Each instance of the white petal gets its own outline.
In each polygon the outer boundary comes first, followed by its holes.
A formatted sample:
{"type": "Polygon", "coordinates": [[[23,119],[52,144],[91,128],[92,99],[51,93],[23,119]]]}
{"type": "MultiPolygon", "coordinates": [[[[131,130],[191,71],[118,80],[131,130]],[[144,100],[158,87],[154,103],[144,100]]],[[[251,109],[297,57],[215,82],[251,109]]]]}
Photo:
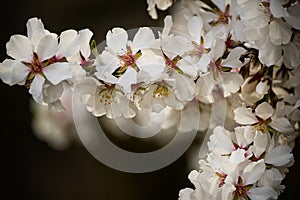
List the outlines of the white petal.
{"type": "Polygon", "coordinates": [[[181,101],[189,101],[193,99],[193,97],[195,89],[195,84],[192,79],[189,78],[174,71],[172,75],[176,80],[175,85],[176,83],[176,88],[175,93],[177,98],[181,101]]]}
{"type": "Polygon", "coordinates": [[[189,18],[187,26],[188,31],[193,40],[194,41],[198,43],[200,42],[201,38],[201,36],[203,24],[202,18],[199,16],[194,16],[190,18],[189,18]]]}
{"type": "Polygon", "coordinates": [[[186,48],[189,43],[187,39],[188,38],[186,38],[182,36],[170,36],[163,40],[163,41],[161,45],[163,51],[167,56],[168,58],[173,59],[174,57],[179,55],[179,56],[183,55],[186,51],[186,48]]]}
{"type": "Polygon", "coordinates": [[[261,118],[265,120],[269,118],[274,114],[274,110],[271,105],[266,102],[262,102],[264,103],[259,104],[255,110],[256,115],[261,118]]]}
{"type": "Polygon", "coordinates": [[[222,81],[223,79],[222,85],[224,89],[224,97],[226,97],[230,95],[231,93],[235,93],[239,91],[240,87],[244,82],[243,78],[239,73],[233,72],[225,72],[223,73],[222,74],[222,81]]]}
{"type": "Polygon", "coordinates": [[[275,18],[288,17],[289,15],[285,8],[282,6],[282,2],[279,0],[270,0],[270,10],[272,14],[275,18]]]}
{"type": "Polygon", "coordinates": [[[261,81],[257,84],[256,88],[256,92],[260,95],[264,95],[268,93],[270,86],[268,85],[268,81],[261,81]]]}
{"type": "Polygon", "coordinates": [[[258,121],[251,109],[242,107],[241,107],[234,109],[234,120],[238,123],[243,125],[254,124],[258,122],[258,121]]]}
{"type": "Polygon", "coordinates": [[[129,101],[129,99],[122,95],[118,95],[119,101],[118,105],[117,106],[120,112],[121,112],[123,117],[126,118],[133,118],[136,114],[133,104],[129,101]]]}
{"type": "Polygon", "coordinates": [[[161,56],[151,55],[142,55],[136,62],[137,65],[140,70],[145,72],[150,76],[149,79],[157,77],[162,74],[163,70],[164,72],[165,64],[164,60],[161,56]]]}
{"type": "Polygon", "coordinates": [[[89,29],[84,29],[79,31],[79,41],[80,51],[82,55],[86,58],[88,58],[89,57],[91,52],[90,45],[90,41],[93,35],[93,31],[92,33],[89,29]]]}
{"type": "Polygon", "coordinates": [[[4,83],[11,85],[13,85],[23,81],[27,76],[30,71],[30,69],[26,66],[23,64],[19,62],[14,60],[6,59],[0,65],[0,77],[4,83]]]}
{"type": "Polygon", "coordinates": [[[31,40],[34,34],[34,32],[37,32],[44,31],[44,26],[41,20],[42,19],[39,19],[35,17],[36,18],[32,18],[28,20],[26,24],[27,30],[28,39],[29,37],[31,40]]]}
{"type": "Polygon", "coordinates": [[[266,37],[261,43],[262,44],[257,44],[259,47],[259,54],[258,56],[260,61],[267,66],[276,65],[280,66],[282,62],[282,48],[283,47],[274,45],[269,38],[270,37],[266,37]]]}
{"type": "Polygon", "coordinates": [[[42,91],[43,85],[45,81],[45,80],[40,74],[36,74],[30,86],[29,93],[32,94],[34,100],[38,103],[42,103],[43,99],[43,96],[42,91]]]}
{"type": "Polygon", "coordinates": [[[243,66],[243,65],[247,63],[246,62],[242,63],[239,59],[241,56],[242,55],[246,53],[247,51],[247,50],[241,47],[237,47],[233,49],[232,49],[229,54],[227,58],[224,61],[223,59],[222,66],[224,66],[234,68],[239,68],[243,66]]]}
{"type": "Polygon", "coordinates": [[[56,38],[51,35],[45,35],[39,42],[37,48],[37,53],[39,57],[40,61],[43,61],[52,57],[56,54],[58,46],[58,43],[57,38],[56,38]]]}
{"type": "Polygon", "coordinates": [[[244,184],[246,185],[255,183],[257,181],[262,177],[265,171],[265,165],[264,160],[260,160],[256,162],[252,162],[245,167],[243,171],[244,172],[243,175],[244,184]]]}
{"type": "Polygon", "coordinates": [[[159,8],[161,10],[165,10],[171,6],[173,2],[174,1],[166,0],[168,1],[164,0],[158,0],[160,1],[155,1],[155,2],[157,6],[157,8],[159,8]]]}
{"type": "Polygon", "coordinates": [[[269,125],[276,130],[282,133],[290,133],[294,132],[294,128],[293,127],[287,118],[274,118],[276,119],[272,119],[271,123],[269,125]]]}
{"type": "Polygon", "coordinates": [[[237,150],[232,152],[229,159],[229,162],[236,164],[238,164],[242,162],[246,159],[245,156],[246,151],[243,149],[237,149],[237,150]]]}
{"type": "Polygon", "coordinates": [[[285,19],[287,22],[288,23],[293,27],[299,30],[300,30],[300,22],[299,18],[300,14],[299,10],[300,8],[300,4],[298,3],[295,4],[289,8],[288,9],[289,17],[286,17],[285,19]]]}
{"type": "Polygon", "coordinates": [[[106,38],[106,42],[109,49],[110,50],[114,53],[116,54],[120,54],[126,52],[126,48],[128,37],[128,35],[126,31],[122,28],[113,28],[113,29],[107,32],[106,38]]]}
{"type": "Polygon", "coordinates": [[[254,187],[249,190],[247,194],[250,198],[252,200],[264,200],[273,199],[277,199],[278,194],[277,193],[273,188],[269,186],[264,186],[266,187],[254,187]]]}
{"type": "Polygon", "coordinates": [[[64,31],[60,34],[58,50],[57,51],[56,56],[60,58],[63,57],[68,57],[73,55],[77,53],[79,53],[79,46],[78,35],[77,31],[73,30],[68,30],[64,31]]]}
{"type": "Polygon", "coordinates": [[[58,102],[56,102],[61,97],[63,93],[64,89],[62,84],[54,85],[47,84],[47,87],[44,87],[43,92],[43,99],[45,103],[51,103],[55,102],[58,104],[58,102]]]}
{"type": "Polygon", "coordinates": [[[132,47],[133,53],[135,53],[139,50],[143,49],[150,48],[152,47],[155,41],[155,37],[152,30],[148,27],[141,27],[143,28],[139,28],[138,32],[135,35],[133,40],[132,47]]]}
{"type": "Polygon", "coordinates": [[[269,35],[271,40],[273,44],[278,45],[285,44],[289,43],[293,32],[291,30],[289,26],[285,23],[280,20],[272,20],[269,27],[269,35]]]}
{"type": "Polygon", "coordinates": [[[8,43],[6,44],[7,52],[8,55],[17,60],[20,60],[30,62],[32,58],[32,53],[33,53],[32,49],[31,44],[28,38],[22,35],[12,35],[8,43]]]}
{"type": "Polygon", "coordinates": [[[292,160],[293,156],[291,153],[292,151],[291,147],[290,147],[286,145],[281,145],[277,146],[269,152],[268,153],[266,156],[265,161],[266,163],[271,164],[275,166],[283,166],[287,164],[292,160]]]}
{"type": "Polygon", "coordinates": [[[166,38],[169,34],[173,25],[172,18],[172,16],[171,15],[167,15],[164,19],[164,27],[162,31],[161,36],[162,39],[166,38]]]}
{"type": "Polygon", "coordinates": [[[58,62],[50,65],[44,68],[43,67],[43,72],[48,80],[53,84],[55,85],[59,83],[64,80],[72,78],[72,74],[73,74],[70,68],[70,63],[62,63],[58,62]]]}
{"type": "Polygon", "coordinates": [[[128,67],[128,68],[124,74],[120,77],[118,83],[124,90],[124,91],[126,94],[131,93],[131,85],[136,83],[137,81],[137,73],[132,67],[128,67]]]}

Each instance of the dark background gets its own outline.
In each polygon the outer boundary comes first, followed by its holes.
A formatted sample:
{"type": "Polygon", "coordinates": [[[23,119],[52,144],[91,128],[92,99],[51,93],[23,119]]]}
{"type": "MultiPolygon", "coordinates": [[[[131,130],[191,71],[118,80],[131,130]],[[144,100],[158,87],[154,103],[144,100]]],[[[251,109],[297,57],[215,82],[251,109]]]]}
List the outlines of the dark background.
{"type": "MultiPolygon", "coordinates": [[[[103,165],[95,159],[82,146],[74,144],[64,151],[56,151],[40,140],[35,137],[31,130],[31,113],[29,107],[30,96],[24,87],[16,86],[10,87],[0,82],[1,105],[0,126],[0,146],[1,150],[0,159],[0,199],[17,199],[70,200],[93,199],[120,200],[177,199],[179,190],[191,186],[187,176],[189,172],[186,168],[187,160],[185,155],[169,166],[161,170],[143,174],[132,174],[117,171],[103,165]]],[[[53,32],[59,33],[64,30],[69,29],[79,30],[85,28],[90,28],[94,33],[93,38],[97,41],[103,41],[108,30],[116,26],[121,26],[127,29],[136,28],[140,26],[161,26],[163,17],[167,12],[159,12],[160,20],[155,21],[148,17],[146,0],[86,0],[82,1],[72,0],[49,0],[45,1],[37,0],[11,0],[2,2],[0,16],[1,27],[0,48],[1,61],[7,58],[5,45],[11,35],[16,34],[26,35],[26,23],[29,18],[34,17],[41,18],[46,28],[53,32]]],[[[299,178],[299,146],[295,150],[296,162],[285,180],[287,188],[280,199],[291,199],[298,194],[299,178]]]]}

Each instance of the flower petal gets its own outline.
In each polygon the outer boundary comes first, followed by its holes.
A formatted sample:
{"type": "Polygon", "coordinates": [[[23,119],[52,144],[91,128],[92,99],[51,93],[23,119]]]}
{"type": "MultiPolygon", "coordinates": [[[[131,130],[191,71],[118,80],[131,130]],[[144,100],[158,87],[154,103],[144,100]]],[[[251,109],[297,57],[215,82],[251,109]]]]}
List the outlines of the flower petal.
{"type": "Polygon", "coordinates": [[[259,104],[255,110],[256,115],[264,120],[268,119],[269,118],[274,114],[274,110],[272,106],[266,102],[262,102],[264,103],[259,104]]]}
{"type": "Polygon", "coordinates": [[[32,94],[34,100],[38,103],[42,103],[43,101],[43,96],[42,92],[44,81],[45,83],[45,78],[40,75],[41,74],[36,74],[35,77],[32,82],[30,86],[29,93],[32,94]]]}
{"type": "Polygon", "coordinates": [[[199,16],[194,16],[190,18],[189,18],[187,26],[188,31],[193,40],[194,41],[198,43],[200,42],[201,38],[201,36],[203,24],[202,18],[199,16]]]}
{"type": "Polygon", "coordinates": [[[271,42],[276,45],[287,44],[289,43],[293,32],[292,31],[288,25],[280,20],[272,20],[270,23],[269,30],[269,34],[271,42]]]}
{"type": "Polygon", "coordinates": [[[276,191],[271,187],[270,186],[266,186],[264,187],[257,187],[251,188],[247,194],[249,196],[251,200],[264,200],[273,199],[277,199],[278,195],[276,191]]]}
{"type": "Polygon", "coordinates": [[[12,35],[8,43],[6,44],[7,52],[8,55],[17,60],[21,60],[23,61],[30,62],[32,57],[32,49],[30,41],[28,38],[22,35],[12,35]]]}
{"type": "Polygon", "coordinates": [[[289,14],[286,10],[282,5],[282,1],[274,0],[270,0],[270,10],[272,14],[275,18],[288,17],[289,15],[289,14]]]}
{"type": "Polygon", "coordinates": [[[91,50],[90,45],[89,43],[93,35],[93,32],[88,29],[84,29],[79,31],[79,45],[81,54],[86,58],[88,58],[90,56],[91,50]]]}
{"type": "Polygon", "coordinates": [[[264,160],[260,160],[256,162],[252,162],[245,167],[243,171],[243,180],[245,185],[252,184],[259,180],[263,175],[265,171],[265,165],[264,160]]]}
{"type": "Polygon", "coordinates": [[[30,40],[33,38],[34,32],[44,31],[44,26],[41,20],[42,19],[39,19],[35,17],[30,19],[29,19],[26,24],[27,30],[27,35],[30,40]]]}
{"type": "Polygon", "coordinates": [[[251,109],[242,107],[239,107],[234,110],[234,120],[238,123],[243,125],[254,124],[258,122],[257,118],[255,117],[254,113],[252,113],[251,109]]]}
{"type": "Polygon", "coordinates": [[[27,67],[23,64],[19,62],[14,60],[6,59],[0,65],[0,77],[4,83],[11,85],[13,85],[22,82],[27,76],[30,71],[28,67],[27,67]]]}
{"type": "Polygon", "coordinates": [[[57,38],[51,35],[45,35],[39,42],[37,48],[37,53],[39,57],[40,61],[43,61],[52,57],[56,54],[58,46],[58,43],[57,38]]]}
{"type": "Polygon", "coordinates": [[[242,63],[239,59],[241,56],[242,55],[246,53],[247,51],[247,50],[241,47],[237,47],[233,49],[232,49],[229,54],[227,58],[222,62],[222,66],[224,66],[232,68],[239,68],[243,66],[243,65],[247,63],[246,62],[242,63]]]}
{"type": "Polygon", "coordinates": [[[135,35],[133,39],[132,47],[133,53],[135,53],[140,50],[143,49],[147,48],[151,48],[153,45],[155,41],[155,37],[153,31],[148,27],[141,27],[143,28],[139,28],[138,32],[135,35]]]}
{"type": "Polygon", "coordinates": [[[293,159],[293,155],[291,154],[292,150],[291,147],[290,147],[286,145],[281,145],[277,146],[269,152],[268,153],[265,158],[265,162],[269,164],[271,164],[275,166],[283,166],[287,164],[293,159]]]}
{"type": "Polygon", "coordinates": [[[286,134],[294,132],[294,128],[293,127],[287,118],[274,118],[276,119],[272,119],[271,123],[269,125],[276,130],[282,133],[288,133],[286,134]]]}
{"type": "Polygon", "coordinates": [[[57,101],[62,96],[64,89],[62,84],[52,85],[48,84],[46,85],[48,86],[44,87],[43,92],[43,99],[45,103],[52,103],[57,101]]]}
{"type": "Polygon", "coordinates": [[[69,63],[62,63],[58,62],[44,68],[43,67],[43,72],[48,80],[53,84],[55,85],[59,83],[64,80],[72,78],[73,73],[72,72],[70,68],[71,67],[69,63]]]}
{"type": "Polygon", "coordinates": [[[64,57],[68,57],[73,55],[77,53],[79,53],[79,46],[78,35],[77,31],[73,30],[65,30],[67,31],[63,31],[60,35],[59,44],[58,49],[56,54],[59,58],[64,57]]]}
{"type": "Polygon", "coordinates": [[[106,38],[106,42],[109,49],[111,51],[116,54],[120,54],[126,52],[126,48],[128,37],[128,35],[126,31],[122,28],[113,28],[113,29],[107,32],[106,38]]]}

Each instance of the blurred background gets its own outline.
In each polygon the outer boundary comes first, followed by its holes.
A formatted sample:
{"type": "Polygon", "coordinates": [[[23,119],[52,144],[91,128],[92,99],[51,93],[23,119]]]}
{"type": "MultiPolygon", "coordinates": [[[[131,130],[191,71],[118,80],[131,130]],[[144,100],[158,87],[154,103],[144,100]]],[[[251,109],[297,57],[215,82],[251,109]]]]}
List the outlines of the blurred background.
{"type": "MultiPolygon", "coordinates": [[[[177,199],[179,190],[188,187],[192,187],[187,177],[190,171],[188,159],[193,150],[192,146],[182,157],[167,167],[157,171],[143,174],[134,174],[117,171],[106,166],[98,161],[76,140],[76,136],[70,136],[73,142],[65,144],[62,148],[55,148],[41,139],[34,133],[32,123],[34,116],[30,106],[31,98],[25,87],[16,86],[10,87],[0,82],[1,105],[0,132],[1,163],[0,168],[0,199],[11,199],[76,200],[87,199],[124,200],[177,199]]],[[[26,35],[26,23],[29,18],[34,17],[41,18],[47,30],[58,33],[68,29],[78,30],[88,28],[95,33],[93,37],[97,42],[103,41],[108,30],[117,26],[129,29],[145,26],[163,26],[162,19],[168,12],[158,11],[159,20],[153,20],[148,16],[146,0],[86,0],[82,1],[74,0],[10,0],[1,5],[0,57],[1,62],[7,57],[5,44],[13,34],[19,34],[26,35]]],[[[300,184],[299,160],[299,139],[294,150],[296,162],[290,171],[285,181],[287,187],[280,199],[291,199],[298,194],[297,188],[300,184]]],[[[116,142],[123,146],[125,141],[130,146],[135,139],[128,139],[116,142]]]]}

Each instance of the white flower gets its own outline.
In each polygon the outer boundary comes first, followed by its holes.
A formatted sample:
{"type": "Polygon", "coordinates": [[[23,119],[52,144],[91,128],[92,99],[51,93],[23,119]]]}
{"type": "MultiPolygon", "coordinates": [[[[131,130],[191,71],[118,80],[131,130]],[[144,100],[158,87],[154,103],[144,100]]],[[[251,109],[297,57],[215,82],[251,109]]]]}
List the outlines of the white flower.
{"type": "Polygon", "coordinates": [[[86,105],[88,111],[93,113],[92,114],[97,117],[105,115],[109,118],[114,119],[120,117],[130,118],[134,117],[136,113],[136,109],[132,102],[128,98],[124,96],[123,92],[116,89],[114,85],[103,84],[98,81],[95,78],[89,77],[84,79],[83,79],[76,82],[74,87],[76,92],[79,94],[81,102],[86,105]]]}
{"type": "Polygon", "coordinates": [[[224,188],[222,191],[222,197],[225,199],[230,199],[234,198],[239,199],[247,198],[248,197],[253,200],[266,200],[270,198],[277,198],[277,193],[272,187],[268,186],[264,186],[260,187],[255,185],[258,180],[262,177],[265,171],[265,165],[263,159],[258,161],[249,163],[241,172],[234,170],[232,174],[228,174],[225,180],[224,188]]]}
{"type": "MultiPolygon", "coordinates": [[[[150,49],[155,45],[155,37],[151,29],[147,27],[139,29],[135,35],[132,42],[128,40],[128,35],[126,31],[121,28],[115,28],[108,32],[106,36],[107,49],[102,52],[96,59],[95,64],[97,70],[96,75],[99,79],[110,83],[115,84],[121,88],[126,94],[130,94],[132,90],[131,85],[137,83],[137,75],[140,70],[148,72],[146,68],[151,68],[154,64],[156,69],[155,74],[161,73],[164,67],[152,62],[154,61],[145,55],[143,50],[150,49]]],[[[155,55],[151,55],[155,59],[155,55]]]]}
{"type": "MultiPolygon", "coordinates": [[[[201,81],[201,84],[197,84],[197,86],[203,87],[203,83],[205,83],[206,91],[207,91],[205,96],[209,96],[217,84],[221,89],[222,87],[224,97],[227,97],[233,93],[236,93],[240,88],[243,83],[243,77],[239,73],[235,72],[224,72],[221,68],[229,68],[230,70],[233,68],[239,68],[243,66],[247,62],[243,63],[239,60],[241,55],[247,51],[241,47],[237,47],[231,50],[231,51],[225,60],[221,59],[222,56],[225,50],[225,44],[221,42],[216,44],[219,44],[213,48],[208,54],[211,61],[208,66],[209,70],[206,74],[200,75],[199,81],[201,81]]],[[[207,97],[210,99],[212,97],[207,97]]]]}
{"type": "Polygon", "coordinates": [[[274,110],[271,105],[266,102],[263,102],[256,107],[255,112],[253,114],[252,109],[243,107],[236,108],[234,111],[235,116],[234,117],[235,121],[240,124],[244,125],[248,125],[257,124],[257,126],[256,127],[264,132],[266,132],[266,125],[270,126],[276,130],[282,133],[289,133],[294,131],[294,129],[286,117],[284,117],[280,116],[278,112],[274,112],[274,110]]]}
{"type": "Polygon", "coordinates": [[[148,7],[147,10],[149,11],[149,15],[154,19],[157,19],[158,16],[157,15],[156,7],[161,10],[165,10],[170,7],[173,3],[173,0],[147,0],[148,7]]]}
{"type": "MultiPolygon", "coordinates": [[[[35,18],[29,20],[27,24],[28,32],[28,37],[20,35],[15,35],[11,37],[9,42],[6,44],[7,50],[7,54],[15,60],[7,59],[2,63],[1,62],[0,71],[1,79],[6,83],[10,85],[20,84],[21,85],[26,85],[29,89],[29,93],[32,94],[34,100],[41,104],[44,100],[43,90],[46,84],[57,85],[61,83],[62,81],[71,79],[73,76],[73,72],[74,64],[67,62],[66,58],[78,52],[79,48],[77,37],[78,37],[77,31],[72,30],[68,30],[61,33],[59,41],[55,34],[51,34],[47,31],[43,29],[43,24],[35,18]]],[[[55,102],[61,95],[62,91],[58,89],[56,96],[60,96],[54,99],[55,102]]],[[[53,103],[49,101],[45,103],[53,103]]]]}

